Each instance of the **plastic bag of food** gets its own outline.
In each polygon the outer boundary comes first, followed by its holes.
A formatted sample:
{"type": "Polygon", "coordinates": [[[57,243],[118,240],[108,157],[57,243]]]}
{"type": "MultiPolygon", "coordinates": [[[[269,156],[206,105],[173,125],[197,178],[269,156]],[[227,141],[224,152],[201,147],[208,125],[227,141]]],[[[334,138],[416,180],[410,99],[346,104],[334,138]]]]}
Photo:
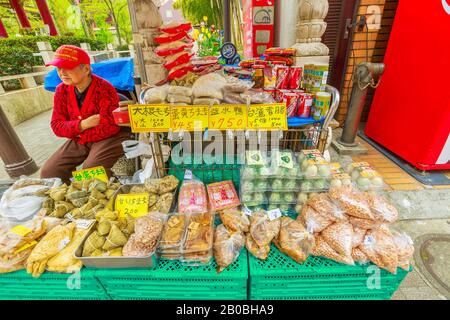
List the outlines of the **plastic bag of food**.
{"type": "Polygon", "coordinates": [[[163,65],[167,70],[171,70],[176,67],[183,65],[189,62],[192,56],[192,54],[188,54],[190,53],[183,51],[185,52],[180,52],[171,56],[165,58],[165,62],[166,61],[163,65]]]}
{"type": "Polygon", "coordinates": [[[272,95],[264,91],[260,91],[253,89],[252,90],[248,90],[247,92],[241,94],[241,98],[242,98],[246,101],[250,101],[250,104],[258,104],[271,103],[275,103],[275,101],[272,96],[272,95]]]}
{"type": "Polygon", "coordinates": [[[382,224],[380,221],[374,220],[364,219],[352,217],[350,215],[349,220],[349,222],[355,227],[366,230],[376,229],[382,226],[382,224]]]}
{"type": "Polygon", "coordinates": [[[192,96],[193,92],[192,88],[180,86],[178,86],[171,85],[168,90],[168,94],[177,95],[183,96],[190,97],[192,96]]]}
{"type": "Polygon", "coordinates": [[[219,273],[225,269],[238,258],[241,251],[245,244],[245,239],[244,235],[240,232],[236,232],[230,231],[222,224],[217,227],[215,231],[214,244],[214,256],[218,265],[218,271],[219,273]]]}
{"type": "Polygon", "coordinates": [[[321,215],[309,205],[305,205],[302,210],[301,214],[297,218],[307,229],[311,233],[320,233],[333,223],[333,220],[329,216],[321,215]]]}
{"type": "Polygon", "coordinates": [[[187,217],[184,215],[175,214],[170,217],[165,225],[159,247],[161,252],[164,254],[175,250],[179,252],[181,252],[182,241],[187,228],[187,217]],[[173,250],[168,250],[170,249],[175,249],[173,250]]]}
{"type": "Polygon", "coordinates": [[[323,193],[310,197],[307,204],[317,211],[320,215],[324,216],[328,216],[333,221],[341,221],[346,219],[345,211],[336,203],[331,200],[326,193],[323,193]]]}
{"type": "Polygon", "coordinates": [[[222,223],[230,230],[234,232],[249,232],[250,228],[250,221],[247,215],[241,211],[236,208],[230,209],[224,210],[219,213],[222,223]]]}
{"type": "Polygon", "coordinates": [[[360,191],[350,186],[344,186],[337,188],[333,188],[329,193],[330,198],[338,203],[345,211],[347,215],[358,218],[363,219],[374,220],[374,216],[371,211],[365,195],[360,191]]]}
{"type": "Polygon", "coordinates": [[[228,181],[224,181],[211,184],[207,185],[207,190],[210,202],[210,209],[215,212],[227,209],[237,208],[240,204],[240,201],[233,183],[233,181],[229,180],[228,181]]]}
{"type": "Polygon", "coordinates": [[[150,104],[160,103],[164,103],[166,100],[169,87],[168,85],[167,85],[156,87],[146,90],[144,97],[145,103],[150,104]]]}
{"type": "Polygon", "coordinates": [[[386,223],[393,223],[397,220],[398,216],[398,212],[396,208],[385,198],[381,196],[369,193],[365,193],[371,210],[374,214],[376,220],[382,221],[386,223]]]}
{"type": "Polygon", "coordinates": [[[195,98],[193,102],[194,105],[209,105],[207,106],[216,105],[220,105],[221,101],[217,99],[205,98],[195,98]]]}
{"type": "Polygon", "coordinates": [[[249,233],[246,237],[246,247],[247,249],[252,255],[261,260],[265,260],[267,259],[270,252],[270,246],[271,245],[267,244],[261,247],[257,245],[257,244],[249,233]]]}
{"type": "Polygon", "coordinates": [[[281,226],[279,234],[277,238],[276,244],[280,251],[287,255],[293,259],[298,263],[302,263],[306,261],[312,249],[315,245],[314,236],[308,232],[300,222],[288,217],[281,217],[281,226]]]}
{"type": "Polygon", "coordinates": [[[193,93],[196,98],[200,97],[204,97],[215,98],[221,100],[223,99],[223,91],[222,93],[223,88],[226,83],[224,77],[219,74],[215,73],[212,73],[202,76],[194,83],[193,88],[193,93]]]}
{"type": "Polygon", "coordinates": [[[278,56],[295,56],[296,52],[296,49],[292,48],[286,48],[272,47],[274,48],[269,48],[265,50],[264,55],[267,56],[277,55],[278,56]]]}
{"type": "Polygon", "coordinates": [[[194,214],[189,216],[188,225],[184,243],[182,250],[183,253],[182,262],[189,265],[199,265],[209,263],[213,255],[214,225],[214,215],[210,213],[204,213],[202,214],[194,214]]]}
{"type": "Polygon", "coordinates": [[[367,230],[363,229],[353,226],[353,236],[352,247],[354,248],[358,247],[363,243],[367,230]]]}
{"type": "Polygon", "coordinates": [[[188,74],[188,73],[193,71],[194,67],[190,64],[189,63],[174,68],[170,71],[166,80],[169,81],[170,81],[182,78],[188,74]]]}
{"type": "Polygon", "coordinates": [[[370,261],[366,254],[358,247],[352,249],[352,259],[356,262],[357,262],[361,264],[366,264],[370,262],[370,261]]]}
{"type": "Polygon", "coordinates": [[[179,103],[192,104],[192,100],[191,96],[185,96],[172,94],[168,94],[167,99],[168,102],[172,104],[177,103],[179,103]]]}
{"type": "Polygon", "coordinates": [[[186,41],[190,41],[191,39],[187,32],[182,31],[184,32],[173,34],[162,33],[160,36],[154,38],[154,41],[159,44],[165,44],[177,41],[181,41],[185,40],[186,41]]]}
{"type": "Polygon", "coordinates": [[[193,47],[193,43],[187,43],[183,41],[177,41],[161,45],[156,48],[155,51],[156,54],[161,57],[166,57],[188,50],[186,49],[190,49],[193,47]]]}
{"type": "Polygon", "coordinates": [[[333,224],[320,233],[321,235],[331,248],[341,255],[347,257],[351,257],[353,246],[353,228],[351,224],[347,222],[338,222],[333,224]]]}
{"type": "Polygon", "coordinates": [[[398,266],[406,271],[410,270],[411,261],[413,260],[414,250],[414,244],[411,238],[405,233],[393,233],[393,239],[395,244],[397,248],[398,258],[398,266]]]}
{"type": "Polygon", "coordinates": [[[171,22],[166,24],[165,24],[160,27],[159,26],[159,31],[169,34],[177,34],[183,32],[189,32],[192,28],[192,24],[190,23],[185,23],[171,22]]]}
{"type": "Polygon", "coordinates": [[[331,168],[329,162],[325,159],[320,151],[316,149],[311,150],[303,150],[299,154],[298,158],[298,162],[301,164],[301,168],[305,178],[309,179],[320,178],[326,179],[330,178],[331,172],[331,168]]]}
{"type": "Polygon", "coordinates": [[[204,213],[208,212],[208,206],[206,189],[204,184],[200,181],[196,179],[185,179],[182,184],[179,194],[178,203],[178,212],[181,214],[187,214],[204,213]]]}
{"type": "Polygon", "coordinates": [[[259,247],[263,247],[270,244],[273,239],[277,237],[280,231],[281,226],[281,222],[280,218],[272,220],[271,221],[269,217],[266,212],[261,211],[254,212],[250,218],[251,225],[250,226],[250,233],[253,239],[259,247]]]}
{"type": "Polygon", "coordinates": [[[335,261],[349,265],[354,265],[354,261],[351,256],[345,256],[340,254],[330,247],[330,246],[324,239],[321,235],[320,235],[315,238],[315,246],[312,250],[312,255],[324,257],[335,261]]]}
{"type": "Polygon", "coordinates": [[[247,102],[247,100],[246,99],[241,97],[241,94],[237,93],[232,93],[228,92],[224,94],[223,100],[225,103],[232,104],[246,104],[247,102]]]}
{"type": "Polygon", "coordinates": [[[392,274],[396,274],[399,263],[398,250],[397,246],[391,233],[385,228],[380,228],[376,230],[372,230],[368,231],[363,243],[360,248],[367,256],[371,261],[379,267],[388,271],[392,273],[392,274]]]}

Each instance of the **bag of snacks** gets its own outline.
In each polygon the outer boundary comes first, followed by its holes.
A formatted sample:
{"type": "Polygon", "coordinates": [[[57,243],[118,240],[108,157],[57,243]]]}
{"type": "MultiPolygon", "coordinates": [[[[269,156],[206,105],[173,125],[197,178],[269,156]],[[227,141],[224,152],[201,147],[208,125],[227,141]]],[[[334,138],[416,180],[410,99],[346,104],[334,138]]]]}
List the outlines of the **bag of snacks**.
{"type": "Polygon", "coordinates": [[[281,224],[280,218],[272,220],[270,220],[269,216],[263,211],[254,212],[250,218],[251,223],[250,228],[250,233],[253,239],[259,247],[263,247],[270,244],[274,238],[278,236],[280,230],[281,224]]]}
{"type": "Polygon", "coordinates": [[[366,254],[358,247],[352,249],[352,259],[356,262],[357,262],[361,264],[366,264],[370,262],[370,261],[366,254]]]}
{"type": "Polygon", "coordinates": [[[179,194],[178,203],[178,212],[181,214],[185,214],[208,213],[208,208],[207,197],[205,185],[201,181],[194,179],[185,179],[182,184],[179,194]]]}
{"type": "Polygon", "coordinates": [[[370,208],[375,216],[375,219],[387,223],[393,223],[397,220],[398,216],[398,212],[396,208],[390,203],[389,203],[387,199],[381,196],[369,193],[366,193],[366,195],[370,208]]]}
{"type": "Polygon", "coordinates": [[[240,201],[234,186],[233,182],[231,180],[210,184],[207,187],[211,210],[215,212],[227,209],[237,208],[240,204],[240,201]]]}
{"type": "Polygon", "coordinates": [[[338,204],[334,203],[328,196],[325,192],[321,194],[315,195],[310,198],[307,203],[310,206],[323,216],[328,216],[333,221],[339,221],[346,220],[345,211],[340,208],[338,204]]]}
{"type": "Polygon", "coordinates": [[[182,242],[187,228],[187,218],[185,215],[173,214],[168,220],[164,228],[161,239],[159,247],[160,252],[162,257],[166,259],[177,259],[181,258],[182,242]]]}
{"type": "Polygon", "coordinates": [[[162,25],[163,26],[159,27],[159,31],[164,33],[171,34],[177,34],[183,32],[189,32],[192,28],[192,24],[190,23],[186,23],[170,22],[170,23],[162,25]]]}
{"type": "Polygon", "coordinates": [[[393,237],[389,230],[386,228],[380,228],[376,230],[372,230],[368,231],[363,243],[360,248],[367,256],[371,261],[379,267],[388,271],[392,273],[392,274],[396,274],[397,268],[399,264],[398,249],[393,237]]]}
{"type": "Polygon", "coordinates": [[[334,188],[329,192],[329,197],[333,200],[337,202],[345,211],[347,215],[357,218],[363,219],[374,220],[374,216],[371,211],[365,195],[360,191],[350,186],[342,186],[344,187],[334,188]]]}
{"type": "Polygon", "coordinates": [[[220,212],[220,218],[223,224],[230,230],[236,232],[243,232],[247,233],[250,229],[250,221],[247,215],[246,215],[241,211],[236,208],[231,209],[227,209],[220,212]]]}
{"type": "Polygon", "coordinates": [[[351,224],[347,222],[338,222],[333,224],[324,230],[321,235],[331,248],[341,255],[347,257],[351,257],[353,246],[353,228],[351,224]]]}
{"type": "Polygon", "coordinates": [[[214,256],[218,265],[219,265],[218,270],[219,273],[225,269],[238,258],[241,251],[245,244],[245,236],[240,232],[236,232],[230,231],[222,224],[216,228],[214,240],[214,256]]]}
{"type": "Polygon", "coordinates": [[[213,255],[214,220],[214,215],[210,213],[204,213],[200,214],[194,214],[190,216],[187,225],[187,230],[182,252],[183,252],[183,257],[182,262],[192,265],[206,264],[209,263],[213,255]]]}
{"type": "Polygon", "coordinates": [[[302,210],[301,214],[297,218],[307,229],[311,233],[320,233],[333,223],[333,220],[329,216],[325,216],[320,214],[309,205],[305,205],[302,210]]]}
{"type": "Polygon", "coordinates": [[[246,237],[246,247],[247,249],[252,255],[261,260],[266,260],[268,257],[270,250],[270,244],[267,244],[260,247],[255,241],[251,235],[252,234],[248,234],[246,237]]]}
{"type": "Polygon", "coordinates": [[[351,256],[345,256],[338,253],[333,249],[330,246],[324,239],[324,238],[320,235],[316,237],[315,242],[315,246],[312,250],[312,255],[324,257],[335,261],[349,265],[354,265],[354,261],[351,256]]]}
{"type": "Polygon", "coordinates": [[[315,244],[314,240],[314,236],[308,232],[300,222],[288,217],[281,217],[281,226],[280,231],[275,243],[279,250],[290,257],[298,263],[302,263],[306,261],[311,251],[315,244]]]}
{"type": "Polygon", "coordinates": [[[414,252],[414,244],[411,238],[407,234],[403,233],[394,233],[393,236],[394,242],[397,248],[398,258],[398,266],[404,270],[409,271],[410,269],[411,262],[413,258],[414,252]]]}
{"type": "Polygon", "coordinates": [[[355,227],[366,230],[379,228],[382,224],[380,221],[365,219],[357,218],[353,217],[349,217],[349,222],[355,227]]]}
{"type": "Polygon", "coordinates": [[[363,229],[353,226],[353,236],[352,247],[354,248],[358,247],[363,243],[367,230],[363,229]]]}

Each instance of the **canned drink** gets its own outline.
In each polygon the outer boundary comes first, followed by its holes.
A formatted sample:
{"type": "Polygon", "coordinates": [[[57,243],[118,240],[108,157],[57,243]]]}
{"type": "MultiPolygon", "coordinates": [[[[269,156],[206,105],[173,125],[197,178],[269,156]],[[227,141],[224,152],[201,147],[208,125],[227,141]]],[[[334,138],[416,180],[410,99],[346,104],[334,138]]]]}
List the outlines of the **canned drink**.
{"type": "Polygon", "coordinates": [[[297,112],[297,116],[301,118],[309,118],[311,115],[311,110],[313,103],[313,95],[308,93],[300,93],[299,95],[299,99],[297,112]]]}
{"type": "Polygon", "coordinates": [[[313,118],[316,120],[321,120],[326,117],[327,114],[329,110],[331,102],[331,94],[326,92],[317,92],[315,96],[313,118]]]}
{"type": "Polygon", "coordinates": [[[276,89],[288,89],[289,85],[289,67],[285,66],[279,66],[277,69],[276,89]]]}
{"type": "Polygon", "coordinates": [[[278,91],[278,98],[277,102],[281,103],[282,102],[284,101],[284,98],[286,94],[293,93],[289,90],[285,89],[276,90],[278,91]]]}
{"type": "Polygon", "coordinates": [[[300,67],[292,67],[290,68],[289,77],[289,89],[295,90],[300,88],[301,87],[302,75],[302,68],[300,67]]]}
{"type": "Polygon", "coordinates": [[[298,101],[299,98],[297,94],[293,93],[287,93],[284,95],[283,102],[286,103],[287,115],[288,118],[296,116],[298,101]]]}

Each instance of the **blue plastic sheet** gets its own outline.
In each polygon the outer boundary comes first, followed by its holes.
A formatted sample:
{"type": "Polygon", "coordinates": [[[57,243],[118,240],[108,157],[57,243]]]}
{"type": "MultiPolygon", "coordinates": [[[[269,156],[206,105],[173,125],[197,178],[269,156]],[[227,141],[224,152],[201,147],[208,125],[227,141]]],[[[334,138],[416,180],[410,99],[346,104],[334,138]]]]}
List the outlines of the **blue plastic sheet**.
{"type": "MultiPolygon", "coordinates": [[[[110,82],[117,90],[130,91],[134,91],[134,70],[133,59],[129,57],[124,58],[118,58],[92,64],[92,73],[110,82]]],[[[55,91],[57,86],[62,82],[59,77],[55,69],[46,74],[44,86],[46,90],[53,92],[55,91]]]]}

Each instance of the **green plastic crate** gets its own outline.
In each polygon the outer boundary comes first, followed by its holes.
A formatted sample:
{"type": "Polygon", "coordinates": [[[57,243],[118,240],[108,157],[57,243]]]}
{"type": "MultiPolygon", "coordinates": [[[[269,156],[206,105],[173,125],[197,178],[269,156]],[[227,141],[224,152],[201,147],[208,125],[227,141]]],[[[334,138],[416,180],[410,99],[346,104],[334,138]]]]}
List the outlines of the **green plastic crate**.
{"type": "Polygon", "coordinates": [[[374,284],[368,279],[374,275],[372,264],[350,266],[338,263],[328,259],[310,256],[304,264],[299,264],[279,251],[276,247],[272,246],[268,259],[264,261],[257,259],[250,254],[249,261],[250,278],[249,289],[251,299],[270,297],[278,299],[295,299],[291,297],[306,299],[310,297],[312,299],[331,296],[335,298],[342,297],[350,299],[360,297],[389,298],[396,291],[408,272],[401,269],[394,275],[384,270],[378,269],[380,280],[379,286],[370,289],[367,283],[374,284]]]}
{"type": "Polygon", "coordinates": [[[248,263],[247,254],[246,250],[243,250],[238,260],[231,265],[225,270],[218,275],[216,270],[217,266],[214,260],[210,265],[196,267],[184,266],[178,261],[164,260],[160,260],[158,269],[153,270],[129,269],[108,270],[104,269],[96,271],[96,276],[105,288],[109,296],[114,299],[129,300],[138,299],[189,299],[193,300],[200,299],[210,300],[215,299],[243,300],[247,299],[248,263]]]}
{"type": "Polygon", "coordinates": [[[225,155],[223,158],[223,164],[212,163],[211,157],[204,156],[203,163],[199,164],[200,160],[193,158],[198,158],[198,156],[192,155],[185,158],[182,164],[175,164],[171,158],[169,166],[169,174],[177,177],[180,181],[184,181],[185,170],[191,170],[196,178],[197,178],[206,184],[223,181],[232,180],[237,190],[239,190],[240,182],[240,170],[241,166],[238,162],[236,157],[234,157],[234,164],[225,164],[226,160],[225,155]]]}
{"type": "Polygon", "coordinates": [[[83,268],[80,273],[79,284],[77,279],[68,280],[73,275],[46,272],[38,278],[34,278],[24,270],[0,275],[0,300],[86,300],[101,300],[110,299],[100,283],[94,276],[94,272],[83,268]]]}

